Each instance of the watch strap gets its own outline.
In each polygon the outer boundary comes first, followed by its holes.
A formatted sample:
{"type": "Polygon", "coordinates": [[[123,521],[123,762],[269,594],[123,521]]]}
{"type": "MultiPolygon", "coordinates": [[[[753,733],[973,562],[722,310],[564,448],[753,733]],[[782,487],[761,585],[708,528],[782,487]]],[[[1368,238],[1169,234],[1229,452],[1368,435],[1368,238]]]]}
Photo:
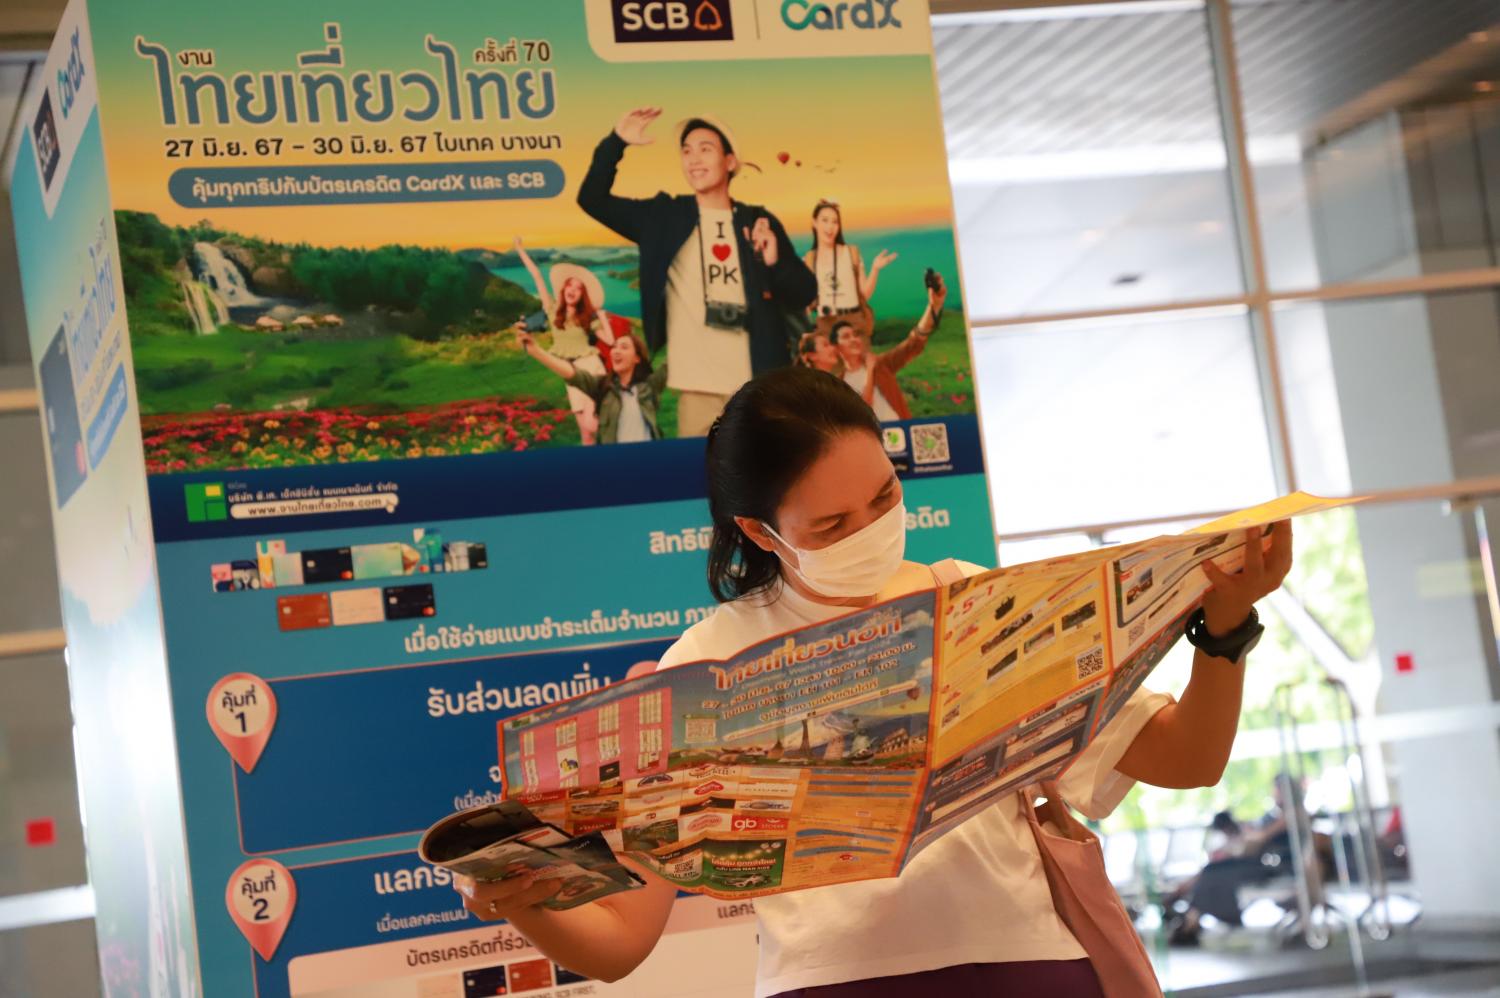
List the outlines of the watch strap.
{"type": "Polygon", "coordinates": [[[1252,607],[1245,621],[1235,630],[1224,635],[1215,637],[1207,629],[1205,612],[1201,607],[1190,616],[1185,627],[1185,635],[1190,644],[1211,656],[1239,663],[1260,638],[1265,629],[1256,610],[1252,607]]]}

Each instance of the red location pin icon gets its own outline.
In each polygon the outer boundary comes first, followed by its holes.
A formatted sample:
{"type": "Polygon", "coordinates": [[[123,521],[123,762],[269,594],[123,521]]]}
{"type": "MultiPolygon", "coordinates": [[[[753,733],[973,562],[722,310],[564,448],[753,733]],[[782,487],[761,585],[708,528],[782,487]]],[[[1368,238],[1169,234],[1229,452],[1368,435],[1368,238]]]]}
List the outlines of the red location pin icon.
{"type": "Polygon", "coordinates": [[[224,677],[213,686],[207,699],[206,710],[208,721],[217,737],[232,757],[246,773],[252,772],[271,735],[277,716],[277,703],[269,684],[259,677],[248,673],[234,673],[224,677]]]}
{"type": "Polygon", "coordinates": [[[246,861],[232,874],[226,889],[226,905],[230,915],[241,932],[264,961],[270,961],[285,933],[296,904],[296,886],[291,874],[282,864],[270,859],[259,858],[246,861]]]}

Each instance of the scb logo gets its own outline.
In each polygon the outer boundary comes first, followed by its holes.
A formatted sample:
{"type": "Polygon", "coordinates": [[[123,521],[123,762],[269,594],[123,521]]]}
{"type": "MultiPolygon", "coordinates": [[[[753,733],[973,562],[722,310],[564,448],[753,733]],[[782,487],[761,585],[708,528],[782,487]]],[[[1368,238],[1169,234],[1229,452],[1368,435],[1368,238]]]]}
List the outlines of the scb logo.
{"type": "Polygon", "coordinates": [[[863,30],[870,30],[891,27],[899,29],[904,27],[894,12],[897,0],[860,0],[833,4],[808,0],[783,0],[781,11],[782,20],[790,28],[799,31],[811,28],[817,30],[842,30],[850,27],[863,30]]]}
{"type": "Polygon", "coordinates": [[[615,39],[617,43],[675,41],[712,41],[733,39],[730,0],[613,0],[613,20],[615,39]]]}

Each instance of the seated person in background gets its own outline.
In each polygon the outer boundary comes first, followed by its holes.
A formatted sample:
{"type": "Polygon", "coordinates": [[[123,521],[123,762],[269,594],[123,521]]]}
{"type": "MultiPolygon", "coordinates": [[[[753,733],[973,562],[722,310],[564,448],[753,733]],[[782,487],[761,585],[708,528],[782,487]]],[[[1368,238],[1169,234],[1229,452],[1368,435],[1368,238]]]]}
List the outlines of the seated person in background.
{"type": "MultiPolygon", "coordinates": [[[[1168,924],[1172,926],[1169,941],[1171,945],[1195,945],[1199,942],[1201,916],[1207,914],[1231,926],[1243,925],[1238,894],[1241,887],[1291,875],[1293,869],[1283,787],[1292,785],[1291,779],[1284,774],[1273,783],[1273,807],[1247,832],[1226,812],[1216,813],[1211,828],[1226,835],[1225,845],[1210,853],[1209,861],[1198,875],[1177,888],[1167,899],[1168,924]],[[1237,839],[1228,832],[1231,827],[1240,833],[1237,839]]],[[[1322,870],[1330,869],[1331,841],[1326,834],[1313,833],[1313,850],[1322,870]]]]}

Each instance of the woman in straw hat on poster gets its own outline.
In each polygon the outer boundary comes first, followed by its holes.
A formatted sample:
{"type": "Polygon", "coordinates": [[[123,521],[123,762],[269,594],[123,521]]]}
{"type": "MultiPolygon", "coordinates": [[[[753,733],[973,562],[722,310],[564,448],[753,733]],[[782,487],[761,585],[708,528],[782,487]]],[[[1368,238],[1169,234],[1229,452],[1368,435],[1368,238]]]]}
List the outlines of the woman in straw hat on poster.
{"type": "MultiPolygon", "coordinates": [[[[521,261],[531,276],[552,334],[551,354],[568,362],[576,368],[602,379],[609,373],[604,354],[615,338],[603,313],[604,291],[600,279],[585,267],[570,263],[555,263],[550,269],[550,281],[546,281],[518,236],[513,243],[521,261]]],[[[570,406],[578,425],[582,445],[593,445],[597,440],[598,420],[594,398],[570,384],[567,389],[570,406]]]]}

